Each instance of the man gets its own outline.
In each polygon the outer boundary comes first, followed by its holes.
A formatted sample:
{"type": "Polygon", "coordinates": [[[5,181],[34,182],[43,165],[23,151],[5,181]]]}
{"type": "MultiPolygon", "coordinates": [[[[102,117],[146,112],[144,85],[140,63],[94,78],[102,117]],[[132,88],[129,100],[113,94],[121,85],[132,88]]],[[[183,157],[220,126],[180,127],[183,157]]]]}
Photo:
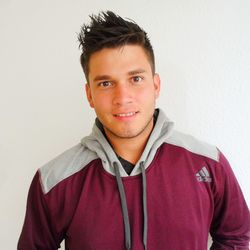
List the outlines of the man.
{"type": "Polygon", "coordinates": [[[239,186],[227,161],[220,151],[215,147],[199,141],[192,137],[173,130],[173,123],[167,119],[162,110],[155,108],[155,103],[160,91],[160,77],[155,71],[154,53],[147,35],[138,25],[129,20],[125,20],[111,12],[107,11],[91,17],[91,25],[84,25],[79,36],[80,45],[82,49],[81,62],[87,81],[86,92],[90,106],[95,109],[97,117],[91,135],[83,138],[81,142],[39,169],[34,178],[29,191],[26,216],[23,228],[18,245],[18,249],[56,249],[60,247],[60,243],[65,240],[66,249],[74,250],[103,249],[111,250],[130,249],[139,250],[143,249],[154,250],[166,249],[173,250],[207,250],[208,233],[212,234],[213,242],[211,249],[248,249],[249,239],[249,212],[239,186]]]}

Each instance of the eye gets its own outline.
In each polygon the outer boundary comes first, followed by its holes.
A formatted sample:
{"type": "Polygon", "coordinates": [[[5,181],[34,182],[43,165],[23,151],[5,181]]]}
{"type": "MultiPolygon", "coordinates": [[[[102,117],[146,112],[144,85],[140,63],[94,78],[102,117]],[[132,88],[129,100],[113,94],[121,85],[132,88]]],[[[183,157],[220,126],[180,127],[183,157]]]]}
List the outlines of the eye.
{"type": "Polygon", "coordinates": [[[112,85],[111,82],[107,81],[103,81],[105,82],[100,82],[98,85],[102,87],[108,87],[112,85]]]}
{"type": "Polygon", "coordinates": [[[140,82],[144,79],[140,76],[134,76],[133,78],[132,76],[132,81],[136,83],[140,82]]]}

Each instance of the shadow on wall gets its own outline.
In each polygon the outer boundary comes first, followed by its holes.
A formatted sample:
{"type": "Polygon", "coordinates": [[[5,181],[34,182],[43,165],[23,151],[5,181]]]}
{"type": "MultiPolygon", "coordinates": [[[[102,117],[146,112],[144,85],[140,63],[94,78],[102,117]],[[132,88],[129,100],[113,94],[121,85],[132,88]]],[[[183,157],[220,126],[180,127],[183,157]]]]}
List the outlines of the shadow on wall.
{"type": "Polygon", "coordinates": [[[189,115],[188,108],[187,97],[190,90],[188,84],[187,77],[185,77],[185,73],[181,70],[179,66],[173,63],[169,63],[165,62],[167,63],[159,65],[159,72],[161,79],[161,90],[159,99],[157,103],[157,106],[163,109],[168,117],[175,122],[176,129],[183,131],[184,132],[188,130],[190,117],[187,116],[189,115]]]}

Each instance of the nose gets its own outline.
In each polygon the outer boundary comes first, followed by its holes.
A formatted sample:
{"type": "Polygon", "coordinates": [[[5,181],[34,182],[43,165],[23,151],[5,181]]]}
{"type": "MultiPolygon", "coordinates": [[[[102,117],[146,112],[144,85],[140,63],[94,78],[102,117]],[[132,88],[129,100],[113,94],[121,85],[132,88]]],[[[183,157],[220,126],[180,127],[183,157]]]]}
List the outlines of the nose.
{"type": "Polygon", "coordinates": [[[114,91],[113,102],[113,104],[121,106],[121,105],[125,105],[131,103],[133,98],[132,97],[133,95],[132,90],[128,85],[128,84],[123,83],[125,84],[117,84],[114,91]]]}

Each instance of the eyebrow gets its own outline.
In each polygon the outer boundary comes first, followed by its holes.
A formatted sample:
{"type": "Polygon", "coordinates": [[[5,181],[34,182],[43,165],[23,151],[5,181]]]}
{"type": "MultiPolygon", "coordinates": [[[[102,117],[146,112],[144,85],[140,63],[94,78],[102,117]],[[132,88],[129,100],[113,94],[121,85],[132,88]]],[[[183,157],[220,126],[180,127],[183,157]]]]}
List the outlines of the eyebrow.
{"type": "Polygon", "coordinates": [[[134,75],[144,73],[147,71],[143,69],[137,69],[135,70],[130,71],[129,70],[128,75],[134,75]]]}
{"type": "MultiPolygon", "coordinates": [[[[97,75],[93,80],[94,82],[98,81],[107,80],[111,78],[113,78],[109,75],[97,75]]],[[[142,69],[137,69],[135,70],[130,71],[126,74],[128,75],[132,76],[131,75],[141,74],[146,72],[146,70],[142,69]]]]}
{"type": "Polygon", "coordinates": [[[95,77],[93,81],[96,82],[97,81],[106,80],[112,78],[108,75],[99,75],[95,77]]]}

